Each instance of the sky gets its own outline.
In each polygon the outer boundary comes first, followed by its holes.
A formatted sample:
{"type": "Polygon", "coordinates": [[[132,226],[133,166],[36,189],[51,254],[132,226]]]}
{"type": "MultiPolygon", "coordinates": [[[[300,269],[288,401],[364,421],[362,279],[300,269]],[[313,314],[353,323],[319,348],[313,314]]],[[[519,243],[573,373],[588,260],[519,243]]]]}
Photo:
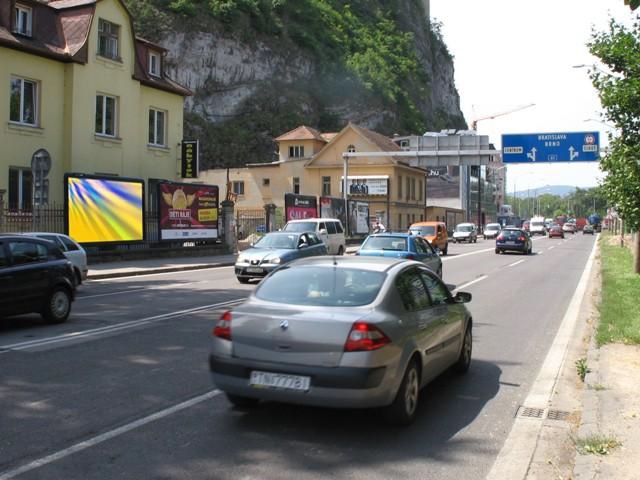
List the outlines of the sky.
{"type": "MultiPolygon", "coordinates": [[[[501,135],[509,133],[534,133],[600,131],[601,146],[606,146],[611,127],[592,119],[602,121],[600,102],[588,76],[588,68],[572,68],[576,65],[591,65],[599,63],[588,51],[586,44],[591,38],[592,28],[605,31],[610,17],[629,25],[635,16],[622,0],[431,0],[431,19],[441,22],[444,41],[454,58],[455,80],[463,113],[469,125],[473,119],[508,111],[529,104],[536,105],[497,118],[478,121],[478,134],[487,135],[496,148],[501,148],[501,135]]],[[[568,165],[560,163],[542,165],[512,164],[507,167],[507,188],[509,192],[540,188],[550,185],[572,185],[583,188],[596,186],[603,175],[596,163],[583,162],[568,165]]]]}

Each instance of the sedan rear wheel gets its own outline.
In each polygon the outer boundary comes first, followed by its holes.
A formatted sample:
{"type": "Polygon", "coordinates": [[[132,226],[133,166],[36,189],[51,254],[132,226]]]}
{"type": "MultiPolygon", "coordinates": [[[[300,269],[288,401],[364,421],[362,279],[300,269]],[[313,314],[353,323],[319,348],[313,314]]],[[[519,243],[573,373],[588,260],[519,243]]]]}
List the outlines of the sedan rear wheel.
{"type": "Polygon", "coordinates": [[[411,424],[414,420],[416,415],[419,398],[419,393],[420,387],[418,367],[414,359],[408,366],[399,389],[393,402],[387,409],[386,413],[388,418],[392,423],[405,426],[411,424]]]}
{"type": "Polygon", "coordinates": [[[342,246],[340,246],[338,250],[337,255],[342,256],[344,254],[344,250],[342,246]]]}
{"type": "Polygon", "coordinates": [[[70,312],[71,306],[71,296],[68,290],[58,286],[51,294],[47,300],[42,315],[45,320],[49,323],[55,324],[64,322],[67,318],[70,312]]]}
{"type": "Polygon", "coordinates": [[[245,277],[237,277],[238,281],[243,284],[245,284],[249,283],[250,279],[251,278],[245,277]]]}

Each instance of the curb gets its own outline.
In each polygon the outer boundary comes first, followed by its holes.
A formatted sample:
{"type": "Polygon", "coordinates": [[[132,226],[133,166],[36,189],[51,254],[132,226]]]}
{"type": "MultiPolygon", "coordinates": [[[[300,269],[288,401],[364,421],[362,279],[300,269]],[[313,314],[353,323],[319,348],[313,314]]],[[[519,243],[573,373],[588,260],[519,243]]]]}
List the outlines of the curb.
{"type": "Polygon", "coordinates": [[[190,265],[175,267],[163,267],[151,269],[124,272],[124,271],[100,274],[88,274],[87,281],[115,278],[119,278],[136,276],[151,275],[161,273],[169,273],[174,272],[205,269],[219,267],[226,267],[235,265],[235,262],[224,262],[226,263],[204,264],[190,265]]]}

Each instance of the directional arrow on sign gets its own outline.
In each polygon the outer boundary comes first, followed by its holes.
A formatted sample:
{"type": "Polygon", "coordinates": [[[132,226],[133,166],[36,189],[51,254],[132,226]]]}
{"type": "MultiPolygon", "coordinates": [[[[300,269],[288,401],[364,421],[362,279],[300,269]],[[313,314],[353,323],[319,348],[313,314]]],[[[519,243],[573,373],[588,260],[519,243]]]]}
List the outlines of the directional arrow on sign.
{"type": "Polygon", "coordinates": [[[527,152],[527,157],[531,159],[534,163],[536,160],[536,154],[537,150],[534,146],[528,154],[527,152]]]}
{"type": "Polygon", "coordinates": [[[569,149],[570,156],[569,157],[570,161],[573,160],[579,156],[579,152],[575,150],[573,146],[572,145],[569,149]]]}

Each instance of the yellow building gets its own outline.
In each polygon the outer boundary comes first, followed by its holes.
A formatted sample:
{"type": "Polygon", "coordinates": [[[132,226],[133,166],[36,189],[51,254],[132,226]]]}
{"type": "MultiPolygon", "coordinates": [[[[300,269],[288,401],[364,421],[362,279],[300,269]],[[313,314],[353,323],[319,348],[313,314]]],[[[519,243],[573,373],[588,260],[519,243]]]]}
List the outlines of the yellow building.
{"type": "MultiPolygon", "coordinates": [[[[226,185],[227,177],[236,196],[236,209],[241,210],[258,210],[269,204],[274,204],[279,208],[284,208],[284,197],[287,192],[320,197],[331,197],[342,198],[343,168],[343,152],[351,151],[372,152],[393,152],[402,150],[391,139],[368,129],[349,123],[343,130],[336,134],[323,134],[308,126],[301,126],[276,138],[279,148],[279,160],[272,163],[249,164],[244,168],[216,169],[201,172],[199,180],[209,184],[226,185]]],[[[425,193],[425,169],[410,167],[407,161],[390,155],[381,157],[359,157],[350,159],[348,171],[349,199],[369,202],[370,220],[379,219],[388,229],[405,230],[411,222],[424,220],[426,200],[425,193]]]]}
{"type": "Polygon", "coordinates": [[[167,77],[164,70],[165,49],[135,36],[131,15],[121,0],[1,0],[0,6],[0,114],[3,119],[0,129],[0,192],[11,209],[30,209],[35,200],[32,193],[34,178],[31,168],[33,155],[50,158],[50,171],[45,181],[43,204],[60,203],[63,199],[63,175],[68,172],[175,180],[179,176],[180,144],[182,139],[184,99],[190,92],[167,77]]]}

